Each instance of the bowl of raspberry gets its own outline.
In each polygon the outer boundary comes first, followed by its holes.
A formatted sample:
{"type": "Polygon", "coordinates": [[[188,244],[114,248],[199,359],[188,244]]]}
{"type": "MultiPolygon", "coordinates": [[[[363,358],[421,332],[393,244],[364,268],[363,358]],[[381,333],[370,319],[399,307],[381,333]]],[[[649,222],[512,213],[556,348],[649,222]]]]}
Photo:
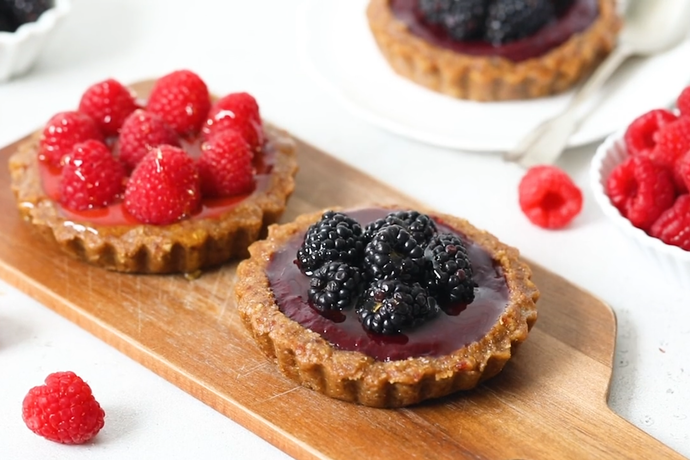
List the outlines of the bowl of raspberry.
{"type": "Polygon", "coordinates": [[[55,28],[71,9],[71,0],[0,0],[0,83],[25,73],[29,70],[39,56],[41,50],[55,28]]]}
{"type": "Polygon", "coordinates": [[[651,110],[639,116],[623,129],[607,138],[598,148],[591,165],[590,178],[595,198],[604,213],[650,257],[655,260],[668,277],[675,278],[684,288],[690,288],[690,86],[682,91],[677,100],[677,109],[669,110],[661,108],[651,110]]]}

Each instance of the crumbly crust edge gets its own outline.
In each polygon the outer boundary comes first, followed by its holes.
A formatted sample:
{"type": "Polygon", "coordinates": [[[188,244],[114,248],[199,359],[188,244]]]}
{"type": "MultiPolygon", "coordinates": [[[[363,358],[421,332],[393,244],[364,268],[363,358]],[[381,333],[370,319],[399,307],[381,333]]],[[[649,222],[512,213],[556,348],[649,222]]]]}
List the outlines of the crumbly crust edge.
{"type": "Polygon", "coordinates": [[[560,93],[572,87],[584,76],[590,73],[613,49],[622,22],[617,13],[614,0],[599,0],[600,15],[586,30],[572,36],[563,44],[538,57],[515,63],[505,58],[465,55],[433,45],[411,33],[405,24],[396,18],[389,6],[390,0],[371,0],[367,9],[367,17],[371,31],[380,50],[387,61],[398,74],[435,91],[458,98],[479,101],[498,101],[531,99],[560,93]]]}
{"type": "Polygon", "coordinates": [[[294,177],[297,171],[296,145],[287,132],[265,124],[266,137],[277,150],[269,186],[264,190],[256,192],[221,216],[201,219],[187,219],[170,225],[100,226],[84,222],[73,222],[61,216],[57,203],[45,195],[41,183],[36,152],[41,132],[35,133],[10,156],[9,163],[11,185],[21,216],[38,234],[65,253],[77,259],[108,269],[121,272],[158,274],[179,272],[192,274],[202,269],[223,263],[233,258],[246,257],[248,246],[258,238],[267,226],[277,221],[294,189],[294,177]]]}
{"type": "Polygon", "coordinates": [[[509,303],[495,326],[480,340],[450,354],[436,358],[422,357],[382,362],[356,351],[338,350],[319,335],[285,316],[279,309],[270,286],[266,273],[272,254],[278,250],[294,235],[304,231],[322,215],[323,211],[301,216],[291,223],[270,226],[268,237],[251,245],[249,249],[251,257],[239,263],[235,291],[238,313],[263,353],[275,362],[283,374],[300,384],[331,397],[374,407],[403,407],[429,399],[441,397],[460,390],[467,390],[500,372],[516,347],[526,339],[537,318],[536,302],[539,297],[539,291],[532,281],[530,268],[520,260],[518,250],[502,243],[490,233],[477,229],[465,220],[445,214],[431,213],[435,218],[460,231],[487,250],[504,270],[509,290],[509,303]]]}

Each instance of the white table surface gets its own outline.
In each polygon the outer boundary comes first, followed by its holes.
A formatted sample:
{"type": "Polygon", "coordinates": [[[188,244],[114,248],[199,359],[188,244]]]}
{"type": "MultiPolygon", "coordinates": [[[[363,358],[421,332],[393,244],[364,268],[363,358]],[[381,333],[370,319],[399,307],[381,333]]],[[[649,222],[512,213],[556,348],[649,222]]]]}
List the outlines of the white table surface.
{"type": "MultiPolygon", "coordinates": [[[[523,171],[494,154],[450,151],[411,142],[368,125],[344,110],[307,76],[299,63],[295,27],[296,1],[278,0],[245,1],[75,0],[72,11],[30,74],[0,86],[0,145],[5,145],[37,128],[54,113],[75,107],[84,88],[109,76],[127,82],[160,75],[178,68],[189,68],[200,74],[216,94],[246,89],[259,99],[263,116],[322,149],[439,210],[460,215],[522,250],[523,254],[605,300],[616,312],[619,330],[609,404],[615,412],[684,455],[690,456],[690,307],[689,294],[665,280],[633,245],[599,211],[588,188],[587,171],[595,146],[570,150],[559,163],[585,191],[584,212],[564,231],[545,231],[531,225],[518,209],[516,190],[523,171]]],[[[281,459],[289,457],[244,428],[200,402],[4,282],[0,281],[0,457],[4,459],[49,459],[196,458],[281,459]],[[48,373],[71,369],[88,381],[107,414],[105,427],[93,442],[83,446],[61,446],[30,433],[21,420],[21,402],[28,389],[41,383],[48,373]]]]}

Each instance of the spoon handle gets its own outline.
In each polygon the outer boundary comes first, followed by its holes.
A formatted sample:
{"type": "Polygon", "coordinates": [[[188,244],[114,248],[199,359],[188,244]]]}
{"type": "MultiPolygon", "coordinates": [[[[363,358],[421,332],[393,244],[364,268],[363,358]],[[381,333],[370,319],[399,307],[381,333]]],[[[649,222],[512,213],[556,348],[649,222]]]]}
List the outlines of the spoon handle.
{"type": "Polygon", "coordinates": [[[540,164],[552,164],[560,155],[567,145],[568,140],[578,124],[577,112],[581,105],[600,89],[607,80],[624,61],[633,54],[632,48],[624,45],[618,45],[579,89],[563,112],[537,126],[533,131],[523,138],[517,146],[504,155],[505,160],[515,162],[526,168],[540,164]]]}

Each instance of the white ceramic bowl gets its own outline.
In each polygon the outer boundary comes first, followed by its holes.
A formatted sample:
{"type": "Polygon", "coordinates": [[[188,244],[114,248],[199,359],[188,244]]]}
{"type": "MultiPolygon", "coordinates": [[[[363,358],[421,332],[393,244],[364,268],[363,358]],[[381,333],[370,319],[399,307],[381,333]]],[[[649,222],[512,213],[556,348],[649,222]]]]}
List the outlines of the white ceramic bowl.
{"type": "Polygon", "coordinates": [[[42,14],[37,21],[24,24],[14,32],[0,32],[0,82],[4,82],[12,77],[20,75],[28,71],[38,56],[42,48],[57,25],[67,14],[71,8],[71,0],[55,0],[55,6],[42,14]]]}
{"type": "Polygon", "coordinates": [[[605,215],[625,234],[632,239],[643,252],[662,270],[666,277],[673,279],[682,287],[690,292],[690,251],[686,251],[678,247],[666,244],[660,240],[647,235],[644,231],[633,226],[612,204],[605,191],[606,180],[617,165],[623,162],[628,156],[623,137],[626,129],[624,129],[609,136],[598,148],[591,164],[590,173],[590,182],[595,198],[605,215]]]}

